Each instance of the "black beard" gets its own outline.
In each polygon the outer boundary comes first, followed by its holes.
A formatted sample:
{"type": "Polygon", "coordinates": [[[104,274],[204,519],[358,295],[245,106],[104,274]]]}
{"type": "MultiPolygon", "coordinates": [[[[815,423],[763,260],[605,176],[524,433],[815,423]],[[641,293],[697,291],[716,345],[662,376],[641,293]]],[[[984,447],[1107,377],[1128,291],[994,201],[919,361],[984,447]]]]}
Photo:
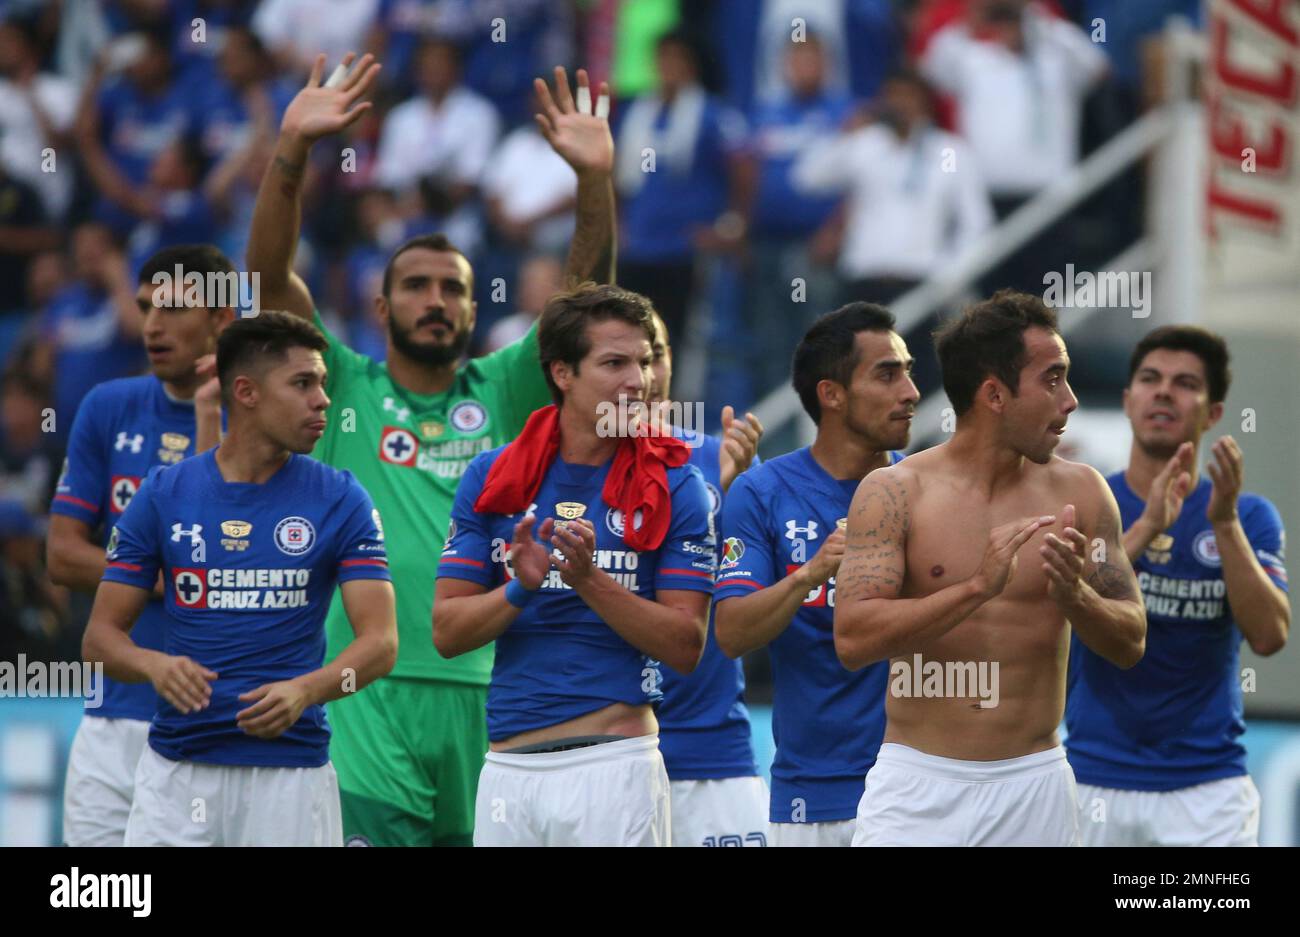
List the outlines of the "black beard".
{"type": "Polygon", "coordinates": [[[389,333],[395,348],[405,356],[420,363],[437,367],[443,367],[457,362],[464,355],[469,343],[470,335],[468,331],[457,331],[451,343],[447,345],[423,345],[412,340],[411,335],[412,330],[403,329],[397,322],[395,317],[389,313],[389,333]]]}

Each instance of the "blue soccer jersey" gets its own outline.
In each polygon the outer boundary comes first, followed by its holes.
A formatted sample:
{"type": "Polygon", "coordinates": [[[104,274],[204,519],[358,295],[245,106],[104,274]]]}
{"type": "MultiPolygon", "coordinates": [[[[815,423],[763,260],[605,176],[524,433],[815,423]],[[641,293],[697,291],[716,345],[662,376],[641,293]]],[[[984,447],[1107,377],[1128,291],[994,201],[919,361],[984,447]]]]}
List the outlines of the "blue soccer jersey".
{"type": "MultiPolygon", "coordinates": [[[[1066,720],[1068,757],[1079,782],[1107,788],[1148,791],[1172,790],[1246,774],[1246,751],[1238,739],[1245,730],[1239,667],[1240,633],[1229,605],[1214,533],[1206,514],[1213,483],[1204,477],[1186,499],[1176,523],[1154,539],[1134,565],[1147,613],[1146,653],[1136,666],[1124,671],[1072,639],[1066,720]]],[[[1277,509],[1261,496],[1243,493],[1238,497],[1238,512],[1245,535],[1269,578],[1284,590],[1288,587],[1283,557],[1284,531],[1277,509]]],[[[1145,502],[1130,490],[1121,471],[1107,478],[1120,508],[1124,530],[1137,521],[1145,502]]]]}
{"type": "MultiPolygon", "coordinates": [[[[171,399],[157,378],[150,375],[109,381],[96,386],[81,404],[71,430],[65,466],[50,511],[85,522],[94,531],[99,531],[99,543],[107,543],[110,531],[123,514],[148,472],[155,466],[175,464],[194,452],[195,414],[193,402],[171,399]]],[[[158,707],[158,698],[150,684],[125,684],[105,678],[102,705],[85,711],[90,716],[151,720],[158,707]]],[[[132,639],[142,647],[161,651],[167,616],[162,600],[150,600],[132,631],[132,639]]]]}
{"type": "MultiPolygon", "coordinates": [[[[833,631],[835,583],[834,578],[810,592],[788,627],[769,645],[774,686],[773,731],[776,749],[771,773],[771,822],[822,822],[854,819],[863,792],[865,776],[875,761],[884,733],[888,661],[881,661],[853,673],[844,668],[835,653],[833,631]]],[[[859,479],[834,480],[814,459],[809,448],[802,448],[743,473],[732,485],[723,508],[723,552],[714,602],[747,595],[780,581],[812,558],[840,519],[846,519],[859,479]]]]}
{"type": "MultiPolygon", "coordinates": [[[[749,716],[743,697],[745,684],[742,661],[729,659],[717,645],[711,607],[705,650],[695,670],[685,676],[663,665],[662,700],[656,712],[660,727],[660,748],[669,777],[675,781],[757,776],[749,716]]],[[[699,444],[691,449],[690,464],[697,467],[705,481],[715,522],[720,519],[722,499],[720,461],[721,441],[715,437],[681,433],[699,444]]]]}
{"type": "Polygon", "coordinates": [[[218,674],[207,709],[184,715],[161,699],[149,736],[149,746],[168,759],[227,765],[314,767],[327,763],[329,731],[322,705],[310,705],[292,727],[274,740],[251,737],[236,725],[236,714],[251,705],[237,697],[266,683],[292,679],[322,667],[325,648],[324,620],[335,586],[354,579],[389,579],[379,517],[367,493],[350,474],[295,454],[264,484],[232,483],[223,480],[213,450],[175,466],[152,471],[116,527],[109,544],[105,580],[151,589],[160,569],[164,574],[166,611],[170,614],[164,649],[170,655],[187,656],[218,674]]]}
{"type": "MultiPolygon", "coordinates": [[[[661,664],[633,647],[604,622],[552,569],[538,593],[497,640],[487,702],[489,738],[496,742],[527,731],[556,725],[619,702],[635,705],[661,701],[661,664]]],[[[657,590],[713,591],[715,538],[707,488],[697,469],[689,464],[667,470],[672,516],[668,534],[658,550],[638,552],[628,549],[623,538],[625,519],[621,511],[602,502],[602,489],[613,459],[599,466],[573,464],[555,458],[534,500],[535,532],[545,518],[590,520],[596,531],[595,565],[640,597],[654,601],[657,590]]],[[[490,469],[505,447],[478,455],[469,466],[457,490],[448,537],[437,576],[464,579],[493,589],[514,575],[507,561],[514,526],[524,515],[479,514],[473,509],[490,469]]]]}

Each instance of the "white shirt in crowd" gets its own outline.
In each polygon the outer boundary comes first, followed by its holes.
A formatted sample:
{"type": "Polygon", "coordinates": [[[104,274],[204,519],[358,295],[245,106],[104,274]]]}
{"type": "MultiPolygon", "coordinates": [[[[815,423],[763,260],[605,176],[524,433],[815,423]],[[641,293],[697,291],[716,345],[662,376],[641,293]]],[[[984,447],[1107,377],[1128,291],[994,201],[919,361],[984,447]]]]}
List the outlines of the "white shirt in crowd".
{"type": "MultiPolygon", "coordinates": [[[[507,135],[490,159],[483,172],[481,183],[484,198],[500,200],[501,212],[512,222],[526,222],[552,211],[577,195],[577,178],[575,172],[552,148],[534,126],[525,125],[507,135]]],[[[531,247],[537,250],[565,250],[575,227],[572,211],[555,217],[541,224],[535,232],[531,247]]]]}
{"type": "Polygon", "coordinates": [[[957,137],[932,127],[917,128],[906,141],[886,126],[874,125],[811,144],[793,166],[794,186],[813,195],[846,192],[846,224],[838,268],[844,278],[889,277],[923,279],[958,258],[993,224],[992,208],[977,165],[969,149],[957,137]]]}
{"type": "MultiPolygon", "coordinates": [[[[53,219],[61,218],[69,206],[74,181],[71,154],[55,152],[54,171],[45,171],[42,151],[54,143],[46,139],[26,91],[10,80],[0,78],[0,159],[9,175],[26,183],[36,190],[48,215],[53,219]]],[[[34,78],[32,93],[53,126],[61,132],[69,130],[76,115],[79,94],[76,84],[62,77],[41,72],[34,78]]]]}
{"type": "Polygon", "coordinates": [[[499,134],[499,119],[491,101],[462,86],[452,89],[438,106],[422,95],[411,98],[394,108],[385,119],[381,132],[374,181],[383,187],[401,190],[414,185],[421,177],[435,175],[453,183],[476,185],[499,134]]]}
{"type": "Polygon", "coordinates": [[[990,192],[996,196],[1025,196],[1042,189],[1073,167],[1078,160],[1082,100],[1092,85],[1103,76],[1108,63],[1104,54],[1078,26],[1031,6],[1023,12],[1024,52],[1018,55],[1000,43],[975,38],[964,23],[950,25],[937,33],[921,60],[921,70],[930,81],[957,100],[957,130],[975,152],[990,192]]]}
{"type": "Polygon", "coordinates": [[[312,62],[318,53],[325,52],[328,58],[326,76],[348,51],[357,51],[375,21],[379,8],[379,0],[262,0],[251,22],[253,30],[269,49],[291,47],[299,63],[306,65],[312,62]]]}

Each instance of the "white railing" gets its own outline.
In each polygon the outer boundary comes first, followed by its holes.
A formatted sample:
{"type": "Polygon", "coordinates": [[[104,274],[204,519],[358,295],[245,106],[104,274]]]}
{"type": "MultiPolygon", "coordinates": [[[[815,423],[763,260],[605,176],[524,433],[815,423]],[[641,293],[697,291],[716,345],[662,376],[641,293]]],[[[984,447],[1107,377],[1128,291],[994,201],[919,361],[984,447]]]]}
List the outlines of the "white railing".
{"type": "MultiPolygon", "coordinates": [[[[977,280],[1139,160],[1154,154],[1157,178],[1152,186],[1158,205],[1147,225],[1151,233],[1110,261],[1104,270],[1141,270],[1161,262],[1176,269],[1189,262],[1196,252],[1185,249],[1190,232],[1184,216],[1187,181],[1195,182],[1195,169],[1187,167],[1186,144],[1199,130],[1200,110],[1193,83],[1186,79],[1192,64],[1205,53],[1202,38],[1181,19],[1173,18],[1165,30],[1169,54],[1165,81],[1171,100],[1142,116],[988,232],[955,265],[929,278],[891,305],[899,334],[905,334],[936,310],[960,298],[977,280]]],[[[805,441],[810,442],[815,431],[792,387],[786,384],[765,396],[752,408],[770,432],[795,420],[805,441]]],[[[941,389],[920,405],[913,427],[929,427],[948,403],[941,389]]],[[[1196,297],[1180,297],[1184,317],[1191,316],[1196,297]]],[[[1091,318],[1086,314],[1061,325],[1064,334],[1091,318]]],[[[1175,269],[1167,269],[1168,279],[1178,282],[1175,269]]],[[[927,434],[917,432],[914,444],[927,434]]]]}

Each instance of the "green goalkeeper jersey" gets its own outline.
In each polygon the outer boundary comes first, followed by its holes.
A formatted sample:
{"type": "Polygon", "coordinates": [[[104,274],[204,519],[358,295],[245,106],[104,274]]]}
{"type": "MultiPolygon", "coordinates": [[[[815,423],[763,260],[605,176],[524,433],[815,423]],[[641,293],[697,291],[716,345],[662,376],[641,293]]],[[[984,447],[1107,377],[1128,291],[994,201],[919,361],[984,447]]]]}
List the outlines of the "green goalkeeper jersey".
{"type": "MultiPolygon", "coordinates": [[[[414,394],[394,383],[386,365],[353,351],[326,330],[317,313],[315,321],[330,343],[323,358],[328,372],[326,390],[331,399],[326,431],[312,454],[329,465],[352,472],[376,504],[396,598],[399,650],[392,676],[488,685],[494,660],[491,645],[449,660],[440,656],[432,644],[432,610],[436,572],[457,485],[473,456],[514,440],[533,411],[552,402],[538,360],[536,325],[518,342],[460,367],[449,390],[433,395],[414,394]]],[[[333,660],[354,637],[337,589],[327,617],[327,658],[333,660]]]]}

